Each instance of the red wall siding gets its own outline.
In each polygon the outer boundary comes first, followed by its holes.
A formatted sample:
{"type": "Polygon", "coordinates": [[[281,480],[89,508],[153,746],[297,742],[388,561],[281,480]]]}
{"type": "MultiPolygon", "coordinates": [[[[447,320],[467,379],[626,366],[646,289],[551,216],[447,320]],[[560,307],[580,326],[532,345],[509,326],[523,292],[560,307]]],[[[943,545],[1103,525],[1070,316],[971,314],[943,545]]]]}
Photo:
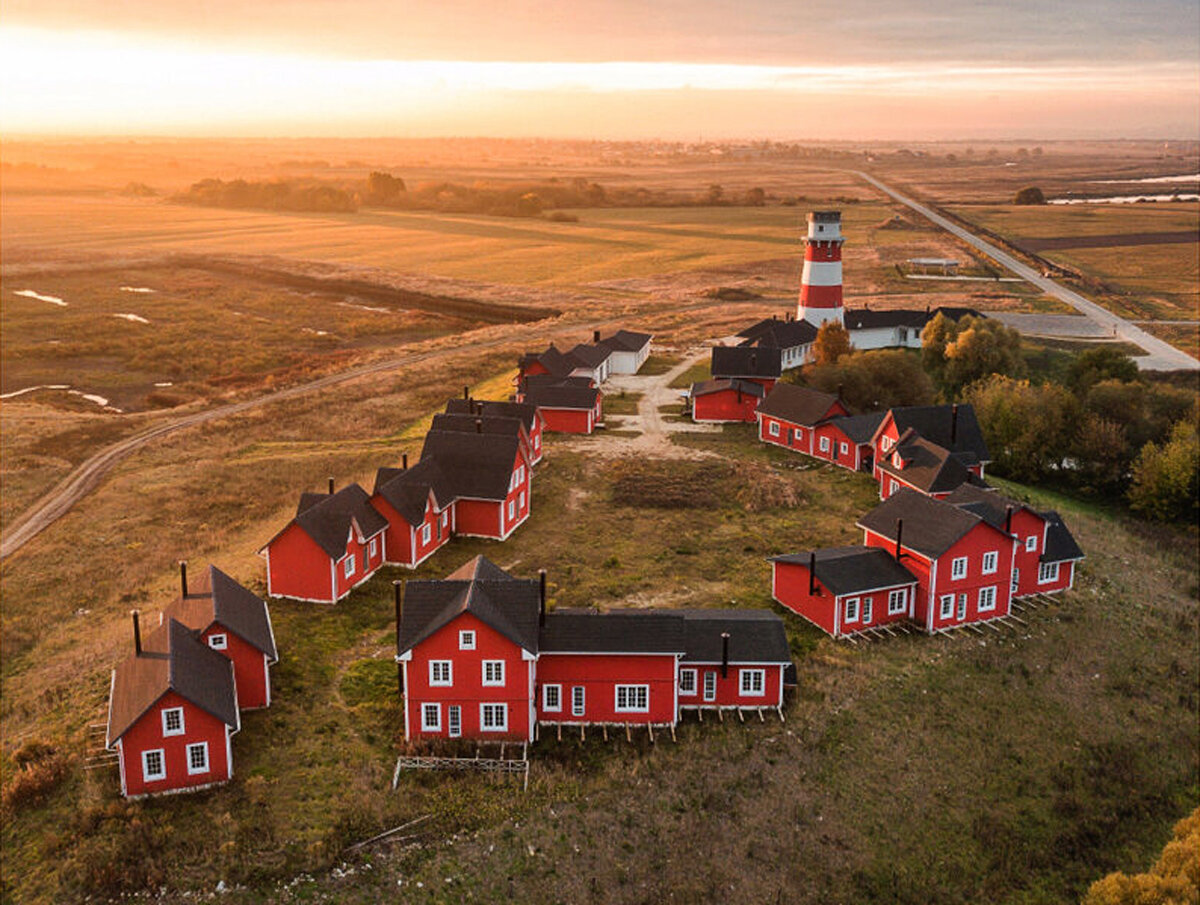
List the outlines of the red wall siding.
{"type": "Polygon", "coordinates": [[[383,531],[374,538],[375,546],[374,555],[370,554],[370,538],[361,543],[353,531],[347,545],[346,556],[354,554],[354,571],[347,577],[345,573],[343,559],[335,562],[335,575],[338,599],[347,594],[351,589],[371,576],[383,562],[384,552],[383,531]]]}
{"type": "MultiPolygon", "coordinates": [[[[902,563],[917,579],[917,586],[913,620],[921,626],[927,626],[927,621],[931,567],[928,561],[905,548],[902,563]]],[[[894,555],[896,543],[872,532],[864,530],[864,545],[880,547],[894,555]]]]}
{"type": "Polygon", "coordinates": [[[332,602],[334,597],[331,587],[330,560],[326,553],[296,524],[292,524],[268,546],[268,573],[269,595],[332,602]]]}
{"type": "Polygon", "coordinates": [[[675,703],[675,655],[544,654],[540,658],[537,671],[538,687],[537,695],[538,719],[545,722],[587,723],[674,724],[676,720],[675,703]],[[616,711],[616,689],[617,685],[649,685],[649,711],[634,713],[616,711]],[[546,684],[562,685],[562,711],[548,713],[542,709],[542,687],[546,684]],[[585,687],[585,714],[581,717],[572,715],[572,687],[585,687]]]}
{"type": "Polygon", "coordinates": [[[830,423],[818,426],[815,430],[816,437],[813,441],[813,455],[848,469],[855,470],[857,466],[856,459],[856,444],[838,428],[830,423]],[[830,448],[828,452],[820,452],[820,437],[825,437],[829,438],[830,448]],[[846,452],[842,452],[841,447],[842,443],[846,444],[846,452]]]}
{"type": "Polygon", "coordinates": [[[217,651],[233,662],[239,710],[262,708],[269,704],[269,678],[265,655],[257,649],[219,624],[215,624],[202,634],[203,643],[208,644],[211,636],[215,634],[226,634],[227,648],[217,651]]]}
{"type": "Polygon", "coordinates": [[[812,431],[808,428],[772,416],[762,415],[760,419],[759,437],[762,441],[785,447],[806,454],[811,454],[811,447],[812,431]],[[779,424],[779,435],[775,437],[770,435],[770,424],[779,424]],[[800,439],[796,439],[796,429],[801,432],[800,439]]]}
{"type": "Polygon", "coordinates": [[[736,421],[753,423],[756,419],[756,411],[760,399],[747,393],[740,394],[733,390],[728,390],[696,397],[693,401],[693,421],[736,421]]]}
{"type": "Polygon", "coordinates": [[[523,661],[521,648],[471,614],[465,612],[414,648],[411,659],[406,665],[406,698],[409,738],[448,738],[448,706],[461,706],[462,737],[478,739],[530,739],[530,670],[532,661],[523,661]],[[481,731],[480,705],[485,702],[507,704],[508,727],[506,732],[481,731]],[[452,664],[452,685],[448,687],[429,686],[429,664],[430,660],[450,660],[452,664]],[[501,687],[483,686],[482,681],[482,664],[484,660],[504,660],[505,685],[501,687]],[[421,729],[422,706],[426,702],[440,705],[441,729],[437,732],[426,732],[421,729]],[[470,651],[459,650],[459,630],[474,630],[476,634],[476,650],[470,651]]]}
{"type": "Polygon", "coordinates": [[[169,692],[125,733],[121,740],[121,754],[126,795],[153,794],[229,780],[232,770],[227,758],[227,725],[173,692],[169,692]],[[147,783],[143,778],[142,751],[163,749],[167,778],[147,783]],[[188,775],[186,752],[187,744],[208,742],[209,771],[194,775],[188,775]],[[184,713],[184,734],[163,737],[161,710],[182,706],[184,713]]]}
{"type": "Polygon", "coordinates": [[[592,432],[596,418],[596,413],[592,411],[544,408],[538,408],[543,417],[545,429],[549,431],[589,434],[592,432]]]}
{"type": "Polygon", "coordinates": [[[523,455],[518,454],[513,466],[513,474],[516,474],[518,468],[522,469],[521,480],[511,487],[506,497],[501,515],[502,534],[506,536],[529,516],[531,508],[531,469],[523,455]],[[513,513],[512,517],[509,516],[510,504],[513,513]]]}
{"type": "Polygon", "coordinates": [[[680,708],[705,707],[775,707],[781,703],[782,680],[783,666],[756,664],[739,665],[730,663],[726,677],[721,677],[721,664],[680,663],[680,670],[695,669],[697,673],[694,694],[680,696],[680,708]],[[762,669],[764,673],[764,693],[760,695],[742,695],[740,688],[740,676],[743,669],[762,669]],[[706,699],[704,693],[705,674],[715,674],[715,699],[706,699]]]}
{"type": "Polygon", "coordinates": [[[543,455],[543,420],[539,411],[533,419],[529,434],[531,450],[531,464],[535,464],[541,460],[543,455]]]}
{"type": "Polygon", "coordinates": [[[817,581],[817,587],[822,593],[818,596],[809,595],[809,568],[796,564],[776,562],[773,564],[773,596],[781,605],[803,617],[832,636],[835,632],[834,609],[834,596],[817,581]]]}
{"type": "Polygon", "coordinates": [[[898,433],[892,415],[888,413],[877,432],[874,441],[874,460],[876,464],[873,469],[874,477],[879,478],[880,474],[877,463],[883,460],[886,454],[883,450],[883,438],[888,438],[894,449],[894,444],[898,439],[898,433]]]}
{"type": "Polygon", "coordinates": [[[459,499],[455,504],[455,532],[462,535],[477,536],[498,539],[502,536],[501,521],[501,503],[493,501],[459,499]]]}

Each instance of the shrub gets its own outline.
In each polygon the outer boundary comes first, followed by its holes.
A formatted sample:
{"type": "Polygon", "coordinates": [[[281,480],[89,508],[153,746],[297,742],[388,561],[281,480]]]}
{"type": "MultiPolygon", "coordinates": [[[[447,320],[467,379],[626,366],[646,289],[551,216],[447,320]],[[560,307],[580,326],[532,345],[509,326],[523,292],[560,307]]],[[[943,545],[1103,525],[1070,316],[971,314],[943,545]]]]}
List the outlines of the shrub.
{"type": "Polygon", "coordinates": [[[1041,189],[1035,186],[1030,186],[1021,189],[1013,196],[1013,204],[1018,205],[1036,205],[1045,204],[1046,200],[1041,189]]]}
{"type": "Polygon", "coordinates": [[[1200,512],[1198,501],[1198,470],[1200,466],[1200,438],[1195,424],[1183,420],[1175,425],[1169,440],[1163,445],[1148,443],[1143,447],[1133,467],[1133,482],[1129,492],[1129,497],[1132,508],[1156,519],[1164,521],[1182,519],[1194,521],[1200,512]]]}
{"type": "Polygon", "coordinates": [[[70,772],[70,762],[65,756],[55,753],[50,753],[16,768],[5,783],[0,798],[0,804],[6,812],[20,811],[28,807],[40,804],[63,782],[70,772]]]}

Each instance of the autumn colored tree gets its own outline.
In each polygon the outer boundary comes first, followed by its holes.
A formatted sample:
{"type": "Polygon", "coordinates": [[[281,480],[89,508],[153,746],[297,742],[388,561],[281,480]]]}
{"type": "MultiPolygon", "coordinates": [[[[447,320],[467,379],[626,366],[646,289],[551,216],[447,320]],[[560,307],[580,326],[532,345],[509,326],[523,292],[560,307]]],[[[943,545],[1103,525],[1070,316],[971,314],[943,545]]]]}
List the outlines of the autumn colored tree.
{"type": "Polygon", "coordinates": [[[1200,483],[1197,476],[1200,471],[1200,439],[1195,422],[1185,420],[1177,423],[1165,444],[1146,443],[1132,468],[1132,484],[1128,494],[1132,508],[1158,520],[1186,520],[1194,523],[1200,513],[1200,483]]]}
{"type": "Polygon", "coordinates": [[[839,394],[852,411],[877,411],[896,406],[923,405],[933,402],[935,394],[932,382],[922,367],[918,355],[902,350],[893,349],[854,353],[840,357],[836,363],[824,365],[813,364],[806,367],[800,377],[806,385],[826,392],[839,394]]]}
{"type": "Polygon", "coordinates": [[[817,335],[812,345],[812,360],[815,364],[822,365],[836,364],[841,357],[848,355],[852,352],[852,347],[849,334],[843,325],[835,320],[830,320],[823,323],[817,331],[817,335]]]}
{"type": "Polygon", "coordinates": [[[1027,381],[1000,375],[994,375],[971,385],[963,398],[973,405],[997,473],[1022,481],[1036,482],[1054,471],[1072,450],[1078,413],[1078,402],[1064,388],[1053,385],[1034,386],[1027,381]]]}
{"type": "Polygon", "coordinates": [[[1128,875],[1120,872],[1112,873],[1092,884],[1081,905],[1189,905],[1200,901],[1200,807],[1190,815],[1176,824],[1172,837],[1166,844],[1159,859],[1147,873],[1128,875]]]}
{"type": "Polygon", "coordinates": [[[385,204],[393,203],[407,189],[403,179],[381,171],[374,171],[369,174],[366,189],[366,200],[372,203],[385,204]]]}
{"type": "Polygon", "coordinates": [[[922,360],[926,368],[939,384],[947,398],[956,398],[964,386],[995,374],[1017,377],[1023,370],[1020,334],[996,320],[988,318],[966,317],[954,322],[940,313],[926,325],[922,335],[922,360]]]}
{"type": "Polygon", "coordinates": [[[1066,385],[1078,394],[1084,394],[1100,381],[1113,379],[1128,382],[1139,380],[1139,372],[1136,362],[1128,355],[1118,349],[1099,347],[1084,352],[1075,357],[1068,368],[1066,376],[1066,385]]]}
{"type": "Polygon", "coordinates": [[[1035,186],[1029,186],[1021,189],[1013,196],[1013,204],[1018,205],[1041,205],[1047,203],[1044,194],[1040,188],[1035,186]]]}

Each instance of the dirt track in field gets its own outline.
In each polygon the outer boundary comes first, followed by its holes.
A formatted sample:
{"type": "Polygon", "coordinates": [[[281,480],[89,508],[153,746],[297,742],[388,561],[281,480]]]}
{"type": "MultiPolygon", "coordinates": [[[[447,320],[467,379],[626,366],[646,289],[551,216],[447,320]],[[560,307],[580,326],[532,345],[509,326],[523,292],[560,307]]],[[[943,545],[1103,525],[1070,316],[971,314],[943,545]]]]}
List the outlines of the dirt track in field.
{"type": "Polygon", "coordinates": [[[1165,244],[1193,244],[1200,243],[1200,233],[1192,231],[1172,231],[1168,232],[1152,232],[1087,236],[1039,238],[1025,238],[1012,241],[1015,245],[1027,251],[1033,252],[1082,248],[1135,246],[1165,244]]]}

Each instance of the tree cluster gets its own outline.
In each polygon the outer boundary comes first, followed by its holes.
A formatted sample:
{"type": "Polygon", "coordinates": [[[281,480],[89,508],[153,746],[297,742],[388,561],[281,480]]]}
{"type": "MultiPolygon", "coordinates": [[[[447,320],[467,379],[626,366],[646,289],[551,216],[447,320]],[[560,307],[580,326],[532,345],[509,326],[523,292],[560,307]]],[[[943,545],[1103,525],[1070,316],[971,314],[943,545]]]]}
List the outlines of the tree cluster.
{"type": "Polygon", "coordinates": [[[1177,823],[1158,860],[1148,872],[1130,875],[1120,872],[1112,873],[1092,885],[1083,901],[1083,905],[1179,905],[1200,901],[1200,807],[1188,817],[1177,823]]]}
{"type": "Polygon", "coordinates": [[[922,360],[926,369],[947,399],[956,398],[967,385],[994,374],[1019,376],[1024,369],[1020,333],[995,319],[967,316],[956,321],[938,313],[926,326],[922,334],[922,360]]]}
{"type": "Polygon", "coordinates": [[[218,179],[210,178],[193,184],[187,191],[174,196],[173,201],[211,207],[301,212],[353,212],[358,208],[354,197],[346,191],[331,185],[311,183],[295,183],[287,181],[249,182],[239,179],[226,182],[218,179]]]}

